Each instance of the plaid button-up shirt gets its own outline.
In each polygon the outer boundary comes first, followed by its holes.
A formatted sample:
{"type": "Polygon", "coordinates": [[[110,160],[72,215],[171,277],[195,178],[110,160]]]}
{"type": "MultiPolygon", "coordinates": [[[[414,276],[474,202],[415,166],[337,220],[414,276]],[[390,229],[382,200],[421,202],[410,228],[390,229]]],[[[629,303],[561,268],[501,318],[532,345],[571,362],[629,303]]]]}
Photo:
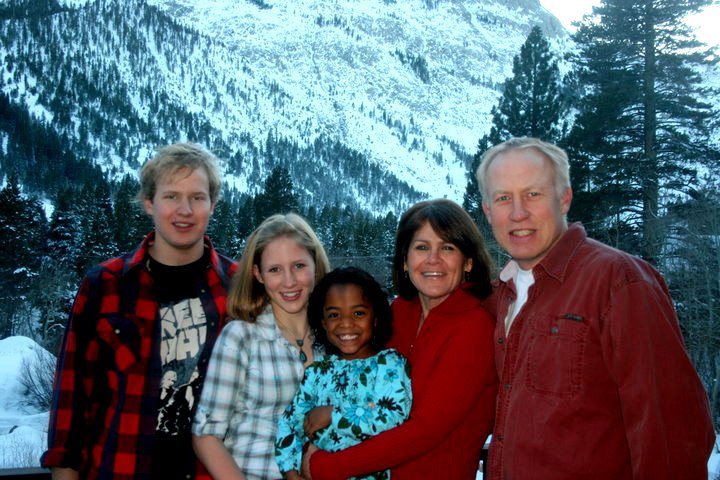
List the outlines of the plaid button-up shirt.
{"type": "MultiPolygon", "coordinates": [[[[278,479],[282,477],[276,463],[274,444],[278,420],[295,395],[304,373],[304,365],[298,354],[298,347],[289,343],[279,330],[271,307],[267,306],[253,323],[236,319],[227,324],[215,345],[192,428],[193,435],[210,435],[221,438],[248,480],[278,479]]],[[[313,345],[313,353],[316,360],[322,357],[322,350],[313,345]]]]}
{"type": "MultiPolygon", "coordinates": [[[[82,479],[147,479],[151,477],[153,448],[156,432],[161,375],[159,306],[153,292],[153,279],[147,268],[148,250],[154,239],[152,232],[134,253],[106,261],[92,269],[83,280],[69,319],[56,371],[48,434],[48,449],[40,460],[44,467],[65,467],[78,470],[82,479]]],[[[226,320],[225,309],[228,286],[237,264],[218,254],[206,237],[205,242],[210,254],[210,261],[204,278],[199,282],[197,291],[207,318],[207,336],[198,367],[200,374],[204,376],[212,346],[226,320]]],[[[197,478],[209,478],[200,466],[197,478]]]]}

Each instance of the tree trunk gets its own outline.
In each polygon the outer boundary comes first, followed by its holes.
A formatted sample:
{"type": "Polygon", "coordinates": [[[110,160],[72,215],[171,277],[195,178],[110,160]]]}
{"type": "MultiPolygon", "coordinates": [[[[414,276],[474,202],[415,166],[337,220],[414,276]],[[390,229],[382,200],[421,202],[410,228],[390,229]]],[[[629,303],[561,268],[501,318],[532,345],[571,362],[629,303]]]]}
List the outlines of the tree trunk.
{"type": "Polygon", "coordinates": [[[652,0],[645,1],[644,48],[644,90],[643,94],[644,112],[643,124],[644,132],[643,158],[642,173],[643,229],[642,256],[652,264],[657,264],[658,258],[662,243],[661,225],[658,216],[659,192],[659,184],[656,145],[657,115],[657,110],[655,94],[655,87],[657,72],[656,58],[655,54],[656,42],[655,7],[652,0]]]}

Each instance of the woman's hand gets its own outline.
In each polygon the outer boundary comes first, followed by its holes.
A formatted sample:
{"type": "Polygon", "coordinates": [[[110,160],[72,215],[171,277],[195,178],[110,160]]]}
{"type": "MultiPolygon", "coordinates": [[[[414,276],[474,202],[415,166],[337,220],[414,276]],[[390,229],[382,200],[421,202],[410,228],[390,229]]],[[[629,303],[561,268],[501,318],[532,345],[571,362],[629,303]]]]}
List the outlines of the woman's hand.
{"type": "Polygon", "coordinates": [[[314,434],[318,431],[326,427],[331,424],[333,406],[330,405],[326,406],[315,407],[306,414],[303,426],[305,434],[309,439],[313,439],[314,434]]]}
{"type": "Polygon", "coordinates": [[[304,480],[304,477],[300,475],[297,471],[293,470],[286,473],[285,472],[284,479],[287,480],[304,480]]]}
{"type": "Polygon", "coordinates": [[[302,477],[306,480],[312,480],[310,469],[310,462],[311,456],[320,449],[313,443],[309,443],[304,451],[302,459],[302,467],[301,465],[302,473],[302,477]]]}

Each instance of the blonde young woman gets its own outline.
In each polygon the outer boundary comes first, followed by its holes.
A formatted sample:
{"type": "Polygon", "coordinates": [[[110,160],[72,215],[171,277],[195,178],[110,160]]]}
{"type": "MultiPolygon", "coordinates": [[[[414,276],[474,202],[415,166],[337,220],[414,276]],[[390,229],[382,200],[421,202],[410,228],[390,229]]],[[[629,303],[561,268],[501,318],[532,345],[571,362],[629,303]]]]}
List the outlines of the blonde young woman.
{"type": "Polygon", "coordinates": [[[234,319],[222,331],[214,348],[193,426],[193,445],[198,456],[214,478],[259,480],[281,478],[275,459],[274,444],[277,420],[292,399],[304,374],[304,368],[322,353],[313,348],[313,341],[307,317],[308,298],[316,283],[329,269],[329,263],[323,247],[307,222],[296,214],[270,216],[249,237],[228,297],[228,315],[234,319]]]}

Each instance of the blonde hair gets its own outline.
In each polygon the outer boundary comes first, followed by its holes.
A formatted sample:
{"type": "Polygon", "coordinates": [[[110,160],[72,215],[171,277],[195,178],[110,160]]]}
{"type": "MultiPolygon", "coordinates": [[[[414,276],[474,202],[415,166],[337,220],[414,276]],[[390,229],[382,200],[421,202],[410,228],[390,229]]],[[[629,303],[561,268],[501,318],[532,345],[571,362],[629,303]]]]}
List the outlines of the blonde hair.
{"type": "Polygon", "coordinates": [[[329,262],[323,246],[309,224],[299,215],[292,213],[274,215],[266,219],[248,238],[246,247],[240,259],[237,271],[233,277],[227,301],[227,311],[230,318],[235,318],[251,322],[260,314],[268,302],[264,286],[255,278],[253,270],[254,265],[260,266],[262,254],[266,246],[274,240],[281,237],[287,237],[303,247],[310,253],[315,265],[315,284],[330,270],[329,262]]]}
{"type": "Polygon", "coordinates": [[[203,168],[207,174],[209,185],[208,192],[213,206],[220,199],[221,191],[221,182],[216,157],[209,152],[200,145],[191,143],[176,143],[159,148],[154,157],[146,162],[139,171],[140,189],[137,195],[137,200],[141,203],[145,200],[153,200],[159,180],[174,175],[183,170],[189,171],[188,175],[198,168],[203,168]]]}

